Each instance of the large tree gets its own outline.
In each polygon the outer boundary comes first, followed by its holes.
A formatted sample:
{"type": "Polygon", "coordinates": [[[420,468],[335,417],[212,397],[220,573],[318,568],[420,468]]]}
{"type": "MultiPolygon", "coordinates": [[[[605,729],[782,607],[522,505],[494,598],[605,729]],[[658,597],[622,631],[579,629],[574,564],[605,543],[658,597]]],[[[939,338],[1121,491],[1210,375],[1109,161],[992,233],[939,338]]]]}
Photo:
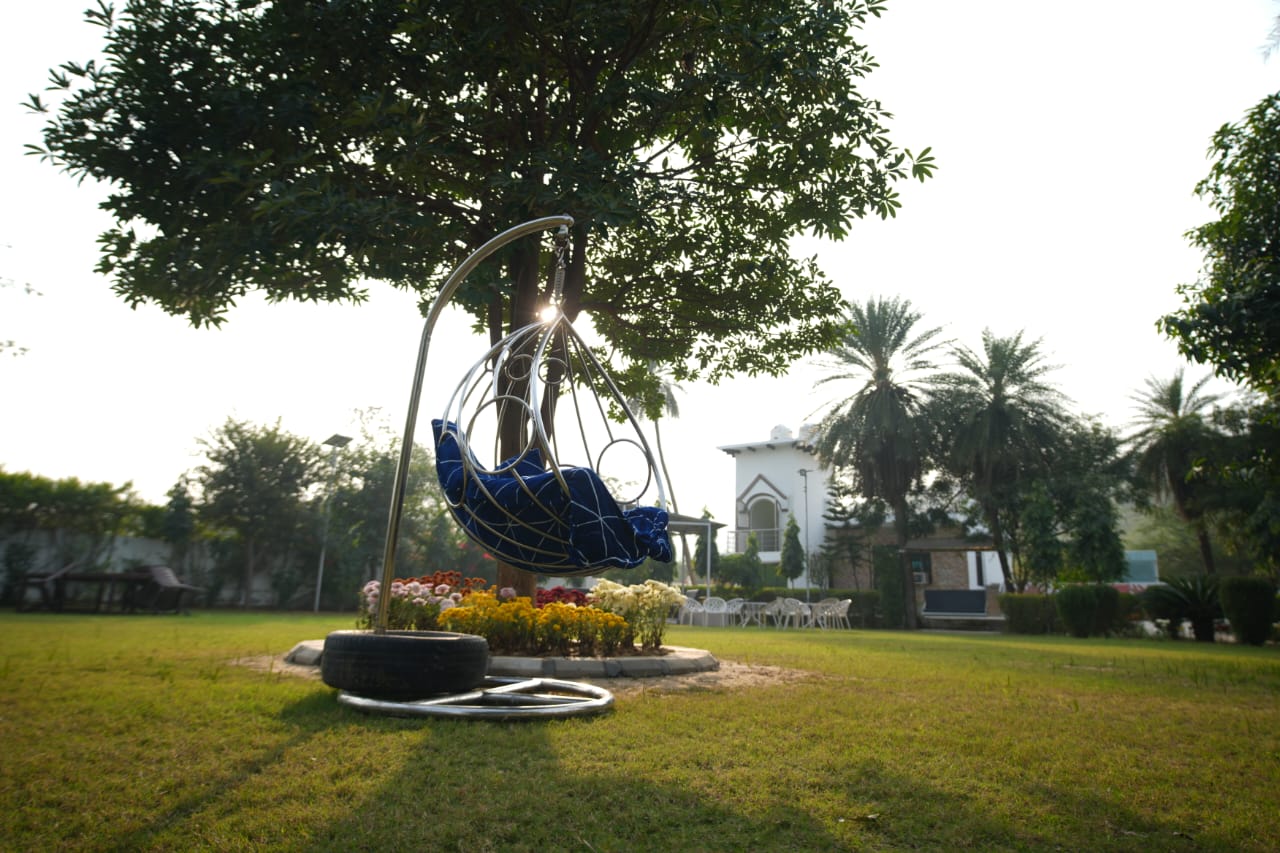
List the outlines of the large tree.
{"type": "Polygon", "coordinates": [[[1220,375],[1253,385],[1259,391],[1274,396],[1280,392],[1280,93],[1267,96],[1248,113],[1244,121],[1225,125],[1214,135],[1210,152],[1215,158],[1208,176],[1196,186],[1196,194],[1206,199],[1221,218],[1187,232],[1191,244],[1205,252],[1205,264],[1199,281],[1179,287],[1186,303],[1181,310],[1162,319],[1159,326],[1178,342],[1181,352],[1196,362],[1212,365],[1220,375]]]}
{"type": "Polygon", "coordinates": [[[257,426],[230,418],[221,426],[199,441],[206,461],[196,469],[193,484],[199,489],[199,513],[208,523],[234,533],[241,555],[240,605],[250,606],[254,579],[267,559],[284,557],[307,516],[306,494],[322,475],[320,447],[283,430],[278,423],[271,426],[257,426]]]}
{"type": "Polygon", "coordinates": [[[821,546],[820,552],[826,564],[828,583],[835,584],[846,576],[853,589],[861,589],[859,569],[870,560],[869,540],[886,520],[885,506],[882,500],[866,500],[855,490],[847,477],[839,470],[834,470],[830,479],[823,517],[828,534],[821,546]],[[840,573],[846,566],[847,574],[842,577],[840,573]]]}
{"type": "Polygon", "coordinates": [[[1021,590],[1023,581],[1015,576],[1007,550],[1016,540],[1023,500],[1035,480],[1047,477],[1054,449],[1059,446],[1068,421],[1063,394],[1046,380],[1053,367],[1045,362],[1040,341],[1024,341],[1022,333],[1000,338],[988,330],[983,332],[981,353],[959,345],[952,350],[960,369],[934,377],[931,408],[941,431],[942,461],[976,502],[999,559],[1007,589],[1021,590]]]}
{"type": "Polygon", "coordinates": [[[1137,428],[1129,439],[1136,455],[1136,475],[1160,498],[1167,498],[1178,517],[1195,531],[1204,572],[1212,574],[1216,571],[1206,512],[1214,487],[1205,463],[1219,437],[1209,417],[1211,408],[1219,399],[1218,395],[1203,392],[1209,376],[1190,384],[1184,382],[1184,371],[1180,369],[1168,380],[1151,377],[1146,382],[1146,391],[1132,398],[1138,405],[1137,428]]]}
{"type": "MultiPolygon", "coordinates": [[[[932,158],[897,148],[887,136],[887,112],[858,88],[876,62],[855,36],[867,17],[882,12],[880,0],[675,2],[659,0],[493,0],[369,0],[339,3],[254,0],[127,0],[117,16],[109,6],[86,13],[105,32],[105,61],[64,64],[50,73],[61,100],[51,107],[32,95],[32,108],[53,111],[36,153],[113,189],[103,205],[118,221],[101,238],[100,268],[130,304],[152,302],[199,325],[219,323],[236,298],[258,289],[274,300],[361,300],[365,278],[430,293],[464,253],[510,225],[541,215],[568,213],[576,218],[564,292],[569,318],[588,310],[599,333],[632,364],[669,363],[677,379],[783,371],[799,356],[837,341],[840,295],[813,261],[793,258],[788,241],[802,232],[840,239],[858,217],[896,213],[895,181],[931,174],[932,158]]],[[[539,278],[545,259],[534,237],[514,244],[473,275],[457,298],[493,336],[532,320],[544,296],[539,278]]]]}
{"type": "MultiPolygon", "coordinates": [[[[362,434],[336,456],[332,482],[325,487],[330,494],[330,523],[327,540],[323,606],[343,608],[355,603],[361,583],[377,576],[384,553],[388,508],[396,472],[399,439],[388,428],[372,419],[373,412],[361,412],[362,434]]],[[[433,457],[427,448],[418,446],[412,456],[399,532],[395,572],[396,577],[427,575],[439,570],[458,570],[468,577],[481,576],[492,583],[496,578],[493,560],[464,535],[449,515],[436,478],[433,457]]]]}
{"type": "Polygon", "coordinates": [[[820,461],[849,472],[852,487],[865,499],[882,499],[892,509],[906,600],[905,623],[910,630],[917,627],[914,580],[906,548],[910,522],[909,493],[919,485],[930,456],[931,429],[920,390],[915,384],[923,372],[933,369],[932,353],[942,345],[940,328],[916,329],[921,316],[907,300],[874,297],[850,307],[848,330],[839,345],[829,350],[835,372],[818,382],[854,382],[858,390],[834,406],[822,421],[816,452],[820,461]]]}

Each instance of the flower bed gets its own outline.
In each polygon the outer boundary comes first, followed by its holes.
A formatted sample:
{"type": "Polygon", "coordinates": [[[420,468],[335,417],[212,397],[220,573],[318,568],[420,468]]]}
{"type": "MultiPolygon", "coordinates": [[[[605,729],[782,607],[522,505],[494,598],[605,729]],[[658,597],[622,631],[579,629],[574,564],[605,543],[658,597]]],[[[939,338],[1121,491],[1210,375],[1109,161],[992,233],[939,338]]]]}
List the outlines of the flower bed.
{"type": "MultiPolygon", "coordinates": [[[[528,597],[517,597],[509,587],[494,592],[483,588],[486,582],[479,578],[463,579],[459,572],[438,572],[430,576],[392,581],[387,629],[441,630],[485,636],[492,654],[511,655],[606,656],[634,653],[637,640],[643,652],[659,652],[669,610],[683,598],[676,588],[652,580],[628,587],[602,579],[590,593],[558,587],[539,591],[537,607],[528,597]]],[[[379,581],[369,581],[361,590],[357,626],[369,630],[374,624],[381,591],[379,581]]]]}

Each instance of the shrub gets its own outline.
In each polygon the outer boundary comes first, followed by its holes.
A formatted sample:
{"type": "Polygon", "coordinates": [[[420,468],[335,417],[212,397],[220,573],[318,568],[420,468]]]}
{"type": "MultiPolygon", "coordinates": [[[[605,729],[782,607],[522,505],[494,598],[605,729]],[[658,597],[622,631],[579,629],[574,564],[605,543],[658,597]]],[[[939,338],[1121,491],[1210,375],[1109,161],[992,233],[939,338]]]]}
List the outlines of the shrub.
{"type": "Polygon", "coordinates": [[[906,592],[898,549],[888,546],[878,546],[873,549],[873,563],[874,585],[880,596],[880,613],[882,625],[887,628],[895,629],[904,627],[906,618],[906,592]]]}
{"type": "Polygon", "coordinates": [[[536,589],[535,607],[541,608],[550,603],[556,602],[573,604],[577,606],[586,606],[588,602],[587,592],[579,589],[567,588],[563,586],[557,586],[547,589],[536,589]]]}
{"type": "Polygon", "coordinates": [[[862,628],[872,628],[878,625],[878,610],[880,603],[880,593],[875,590],[858,590],[848,592],[837,597],[851,599],[849,614],[851,625],[862,628]]]}
{"type": "Polygon", "coordinates": [[[1005,593],[998,597],[999,606],[1006,619],[1005,628],[1008,633],[1034,635],[1051,633],[1056,630],[1057,614],[1053,597],[1040,594],[1005,593]]]}
{"type": "Polygon", "coordinates": [[[1264,645],[1270,635],[1276,616],[1276,589],[1270,580],[1259,577],[1229,577],[1222,580],[1219,587],[1219,595],[1222,609],[1236,637],[1239,642],[1257,646],[1264,645]]]}
{"type": "MultiPolygon", "coordinates": [[[[574,604],[552,601],[538,609],[536,628],[536,643],[538,650],[562,656],[568,656],[578,645],[583,626],[578,617],[579,608],[574,604]]],[[[589,638],[588,644],[594,645],[589,638]]]]}
{"type": "Polygon", "coordinates": [[[1222,615],[1219,602],[1217,577],[1210,575],[1193,575],[1172,578],[1163,583],[1148,587],[1142,594],[1143,606],[1152,620],[1168,620],[1168,634],[1175,639],[1178,635],[1178,629],[1183,621],[1190,621],[1195,639],[1200,642],[1214,642],[1214,621],[1222,615]]]}
{"type": "Polygon", "coordinates": [[[1138,594],[1126,592],[1119,592],[1117,599],[1117,611],[1112,628],[1113,632],[1130,636],[1136,636],[1139,629],[1137,624],[1143,620],[1144,614],[1142,609],[1141,598],[1138,594]]]}
{"type": "Polygon", "coordinates": [[[1118,614],[1120,609],[1120,594],[1116,588],[1107,584],[1095,584],[1092,588],[1096,598],[1096,610],[1092,633],[1101,636],[1107,636],[1114,631],[1118,614]]]}
{"type": "Polygon", "coordinates": [[[590,599],[594,605],[602,610],[622,616],[632,628],[645,650],[655,650],[661,647],[670,609],[685,600],[683,594],[676,588],[651,579],[641,584],[625,586],[606,580],[600,580],[591,591],[590,599]]]}
{"type": "MultiPolygon", "coordinates": [[[[436,630],[441,612],[454,606],[473,590],[483,586],[485,581],[478,578],[464,578],[459,571],[438,571],[430,575],[393,580],[390,586],[387,625],[388,629],[436,630]]],[[[382,591],[380,582],[372,579],[359,590],[359,606],[356,627],[366,629],[374,627],[382,591]]]]}
{"type": "Polygon", "coordinates": [[[1068,634],[1080,638],[1087,637],[1094,631],[1097,620],[1098,599],[1093,586],[1075,585],[1062,588],[1054,596],[1057,612],[1068,634]]]}

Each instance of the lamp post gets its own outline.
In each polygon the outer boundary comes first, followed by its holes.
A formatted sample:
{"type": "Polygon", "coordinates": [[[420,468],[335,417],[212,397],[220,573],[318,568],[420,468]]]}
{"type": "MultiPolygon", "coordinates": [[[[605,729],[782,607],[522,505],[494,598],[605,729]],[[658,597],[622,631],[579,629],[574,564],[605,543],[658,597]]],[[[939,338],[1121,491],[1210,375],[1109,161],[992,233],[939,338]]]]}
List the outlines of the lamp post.
{"type": "Polygon", "coordinates": [[[334,434],[322,443],[331,448],[329,459],[329,479],[323,503],[322,543],[320,553],[317,575],[313,612],[318,613],[319,609],[327,544],[327,537],[329,522],[330,500],[336,474],[336,455],[338,450],[346,446],[353,439],[340,434],[334,434]]]}
{"type": "Polygon", "coordinates": [[[810,558],[809,551],[809,511],[807,474],[812,473],[817,469],[802,469],[797,472],[802,476],[803,482],[804,516],[804,574],[806,586],[806,604],[810,599],[810,591],[811,583],[809,573],[810,558]]]}

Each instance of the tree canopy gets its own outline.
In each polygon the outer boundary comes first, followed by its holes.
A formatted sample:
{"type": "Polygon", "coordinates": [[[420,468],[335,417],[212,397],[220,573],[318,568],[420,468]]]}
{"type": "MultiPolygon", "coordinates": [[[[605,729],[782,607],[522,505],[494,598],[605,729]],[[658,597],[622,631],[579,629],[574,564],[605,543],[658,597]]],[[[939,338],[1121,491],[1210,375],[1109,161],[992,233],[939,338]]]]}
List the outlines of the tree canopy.
{"type": "Polygon", "coordinates": [[[1210,153],[1215,157],[1209,175],[1196,186],[1196,194],[1208,201],[1221,218],[1187,232],[1191,244],[1205,252],[1205,264],[1199,281],[1179,287],[1186,303],[1181,310],[1161,319],[1160,327],[1177,341],[1182,354],[1199,363],[1211,364],[1224,377],[1251,384],[1261,392],[1276,395],[1280,390],[1280,121],[1280,92],[1264,98],[1241,122],[1222,126],[1213,137],[1210,153]]]}
{"type": "Polygon", "coordinates": [[[265,428],[230,418],[206,438],[198,439],[206,461],[195,470],[194,484],[199,488],[201,516],[210,524],[234,532],[243,551],[243,572],[240,584],[240,605],[250,606],[258,564],[265,558],[280,558],[291,548],[305,516],[305,496],[321,475],[320,449],[309,441],[284,431],[279,423],[265,428]]]}
{"type": "MultiPolygon", "coordinates": [[[[798,355],[820,349],[837,339],[839,294],[813,261],[793,259],[787,242],[801,232],[840,239],[858,217],[896,213],[895,181],[932,173],[928,149],[914,156],[888,139],[889,112],[857,88],[876,63],[855,34],[868,17],[882,13],[880,0],[673,2],[626,0],[460,2],[456,0],[371,0],[341,3],[253,0],[126,0],[118,13],[106,3],[86,16],[106,32],[103,60],[65,63],[50,73],[57,104],[32,95],[29,106],[51,114],[34,153],[113,188],[104,205],[117,224],[101,236],[100,269],[129,304],[154,303],[199,325],[219,324],[235,300],[255,290],[274,300],[362,300],[367,278],[429,294],[466,252],[511,224],[564,212],[576,219],[565,293],[570,318],[585,309],[608,344],[634,365],[651,360],[673,365],[675,378],[783,371],[798,355]]],[[[539,247],[521,240],[473,275],[457,298],[490,333],[531,321],[541,299],[539,247]]]]}

